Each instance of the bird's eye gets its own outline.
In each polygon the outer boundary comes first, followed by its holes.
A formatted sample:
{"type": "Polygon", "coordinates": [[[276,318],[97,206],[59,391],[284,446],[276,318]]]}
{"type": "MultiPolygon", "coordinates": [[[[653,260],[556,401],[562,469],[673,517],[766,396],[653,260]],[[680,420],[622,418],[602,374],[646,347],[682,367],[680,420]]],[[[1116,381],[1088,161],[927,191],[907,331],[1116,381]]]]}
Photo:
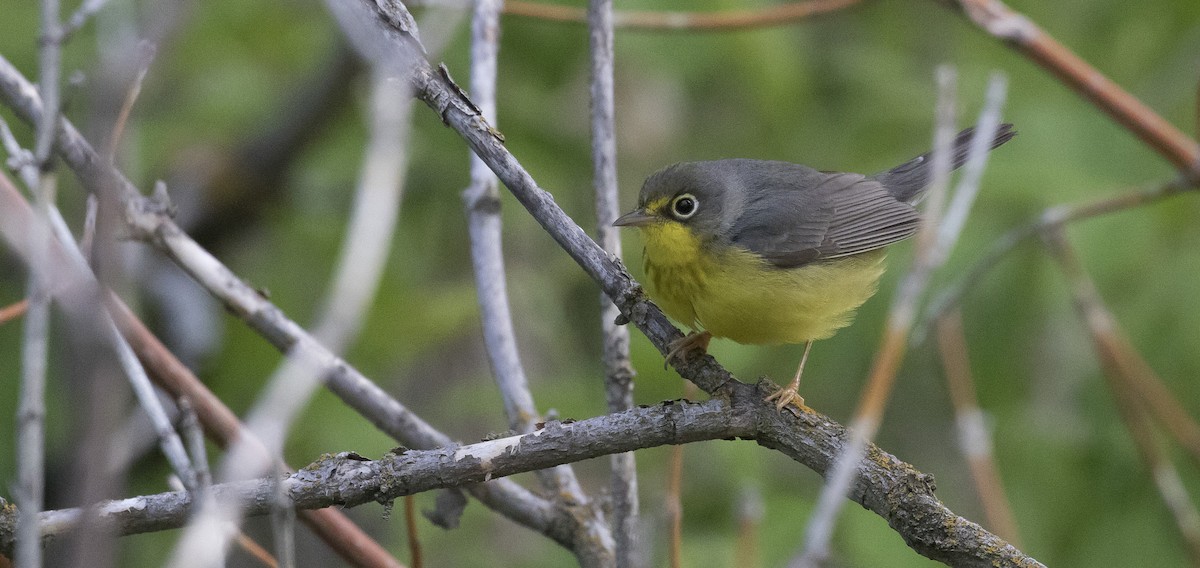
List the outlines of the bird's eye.
{"type": "Polygon", "coordinates": [[[694,195],[690,194],[683,194],[674,198],[671,203],[671,208],[675,217],[681,220],[688,219],[694,215],[698,208],[698,201],[694,195]]]}

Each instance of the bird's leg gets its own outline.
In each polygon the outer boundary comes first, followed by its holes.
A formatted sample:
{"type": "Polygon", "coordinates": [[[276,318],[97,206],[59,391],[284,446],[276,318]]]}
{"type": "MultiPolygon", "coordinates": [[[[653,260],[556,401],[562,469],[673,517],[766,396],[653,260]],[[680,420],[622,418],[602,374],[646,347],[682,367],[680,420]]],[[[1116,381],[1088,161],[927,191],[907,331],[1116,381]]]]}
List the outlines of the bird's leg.
{"type": "Polygon", "coordinates": [[[797,407],[804,407],[804,398],[798,394],[798,389],[801,377],[813,342],[808,340],[794,378],[788,386],[779,390],[763,399],[768,402],[775,402],[778,412],[790,404],[795,403],[797,407]]]}
{"type": "Polygon", "coordinates": [[[688,362],[692,357],[691,352],[698,349],[701,355],[705,354],[712,336],[710,332],[706,331],[698,332],[693,331],[689,333],[684,337],[678,340],[671,342],[668,346],[669,350],[664,361],[664,370],[672,361],[677,360],[682,363],[688,362]]]}

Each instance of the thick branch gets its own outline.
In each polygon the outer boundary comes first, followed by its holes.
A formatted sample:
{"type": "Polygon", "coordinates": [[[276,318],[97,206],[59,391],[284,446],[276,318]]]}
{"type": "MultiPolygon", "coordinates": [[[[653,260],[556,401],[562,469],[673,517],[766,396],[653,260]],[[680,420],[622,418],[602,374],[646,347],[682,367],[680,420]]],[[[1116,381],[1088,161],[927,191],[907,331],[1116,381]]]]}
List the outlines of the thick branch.
{"type": "MultiPolygon", "coordinates": [[[[736,384],[729,400],[715,399],[702,403],[675,401],[574,422],[552,423],[534,433],[464,446],[407,452],[371,462],[348,452],[323,459],[290,476],[285,487],[298,508],[358,505],[372,501],[386,502],[404,495],[444,487],[451,487],[616,453],[664,445],[727,438],[757,439],[759,444],[779,450],[823,474],[848,441],[848,431],[823,415],[804,411],[798,418],[805,427],[796,429],[797,417],[779,412],[761,400],[775,386],[763,381],[757,385],[736,384]]],[[[886,518],[914,549],[929,557],[958,567],[1042,566],[1007,543],[946,509],[934,496],[932,478],[872,445],[859,469],[851,498],[886,518]]],[[[176,528],[186,522],[190,503],[185,493],[167,493],[104,503],[97,508],[125,534],[176,528]]],[[[213,492],[242,501],[249,515],[269,513],[273,489],[268,479],[213,486],[213,492]]],[[[79,509],[43,513],[43,530],[50,535],[62,534],[79,516],[79,509]]],[[[0,511],[0,552],[11,549],[11,528],[0,511]]]]}

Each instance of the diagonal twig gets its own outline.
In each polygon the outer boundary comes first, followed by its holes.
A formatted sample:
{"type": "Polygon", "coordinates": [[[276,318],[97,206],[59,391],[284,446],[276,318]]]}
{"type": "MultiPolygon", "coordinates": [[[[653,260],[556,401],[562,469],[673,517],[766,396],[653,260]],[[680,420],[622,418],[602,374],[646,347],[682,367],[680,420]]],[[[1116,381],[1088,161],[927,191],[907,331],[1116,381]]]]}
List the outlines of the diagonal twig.
{"type": "Polygon", "coordinates": [[[1122,333],[1118,322],[1105,305],[1094,283],[1088,275],[1074,248],[1067,239],[1061,226],[1044,232],[1043,241],[1068,280],[1077,311],[1087,327],[1104,369],[1104,374],[1120,415],[1133,440],[1138,453],[1151,476],[1164,504],[1173,515],[1176,527],[1194,564],[1200,564],[1200,515],[1181,479],[1177,469],[1160,446],[1151,423],[1147,400],[1138,398],[1141,390],[1138,385],[1147,381],[1146,374],[1152,372],[1122,333]]]}
{"type": "Polygon", "coordinates": [[[992,446],[992,435],[983,410],[979,406],[969,362],[965,335],[960,311],[955,310],[937,320],[938,344],[947,383],[955,413],[960,448],[967,460],[971,475],[990,527],[1015,545],[1019,546],[1017,526],[994,460],[992,446]]]}
{"type": "Polygon", "coordinates": [[[1200,176],[1200,145],[1136,98],[1060,43],[1025,16],[1011,9],[999,0],[937,0],[956,7],[981,29],[1006,43],[1046,69],[1120,124],[1132,132],[1186,175],[1195,178],[1200,176]]]}
{"type": "Polygon", "coordinates": [[[1028,238],[1071,223],[1153,203],[1179,194],[1196,190],[1200,186],[1184,177],[1179,177],[1166,183],[1159,183],[1147,188],[1080,204],[1058,205],[1045,209],[1032,223],[1012,229],[994,241],[986,252],[980,255],[971,268],[939,292],[928,304],[913,340],[921,343],[927,336],[927,331],[933,322],[960,305],[965,295],[999,264],[1000,260],[1028,238]]]}

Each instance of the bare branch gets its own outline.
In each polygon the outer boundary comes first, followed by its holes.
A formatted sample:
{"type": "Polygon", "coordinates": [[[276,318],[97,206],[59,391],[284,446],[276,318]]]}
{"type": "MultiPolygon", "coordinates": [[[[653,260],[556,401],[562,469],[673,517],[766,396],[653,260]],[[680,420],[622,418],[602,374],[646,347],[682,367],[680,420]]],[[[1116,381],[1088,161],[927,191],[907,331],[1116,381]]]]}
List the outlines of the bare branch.
{"type": "MultiPolygon", "coordinates": [[[[19,534],[18,545],[14,559],[18,566],[36,568],[42,565],[41,543],[36,516],[44,504],[45,454],[45,400],[49,318],[51,295],[48,261],[42,256],[30,258],[27,292],[28,310],[24,321],[21,356],[21,383],[16,420],[17,480],[14,497],[16,505],[22,512],[18,522],[19,534]]],[[[35,254],[47,250],[50,233],[43,223],[37,223],[38,229],[27,233],[29,251],[35,254]]],[[[0,183],[7,183],[7,178],[0,173],[0,183]]]]}
{"type": "MultiPolygon", "coordinates": [[[[518,351],[508,294],[502,243],[502,227],[498,183],[495,177],[476,156],[470,155],[471,185],[462,193],[467,212],[473,266],[486,348],[493,373],[503,399],[510,428],[521,433],[532,432],[540,419],[518,351]]],[[[536,472],[540,482],[558,501],[561,508],[572,507],[583,531],[577,542],[584,546],[575,550],[582,564],[592,566],[610,564],[613,553],[612,535],[597,507],[587,496],[569,465],[536,472]]],[[[496,120],[496,84],[500,35],[499,14],[502,2],[498,0],[476,1],[472,25],[471,60],[471,88],[482,114],[493,124],[496,120]]]]}
{"type": "MultiPolygon", "coordinates": [[[[327,458],[300,470],[282,482],[298,508],[353,505],[385,500],[436,488],[469,484],[494,478],[637,449],[715,439],[755,439],[760,445],[778,450],[820,473],[825,473],[848,442],[848,431],[822,414],[804,410],[799,417],[806,428],[796,428],[796,418],[761,400],[776,386],[764,380],[756,385],[731,382],[728,399],[714,399],[701,403],[674,401],[569,423],[550,423],[534,433],[460,446],[421,451],[413,450],[372,462],[349,452],[327,458]]],[[[857,471],[851,498],[887,519],[914,549],[933,559],[960,567],[1042,566],[997,537],[946,509],[933,495],[931,478],[871,444],[857,471]]],[[[97,509],[125,535],[177,527],[186,522],[190,499],[186,493],[174,492],[105,503],[97,509]]],[[[276,480],[260,479],[215,486],[214,491],[245,504],[250,515],[269,513],[269,495],[276,480]]],[[[52,537],[72,529],[80,514],[78,509],[43,513],[43,532],[52,537]]],[[[0,513],[0,553],[11,549],[9,525],[0,513]]]]}
{"type": "Polygon", "coordinates": [[[1046,69],[1064,83],[1129,130],[1173,164],[1184,174],[1194,178],[1200,176],[1200,145],[1148,107],[1057,41],[1024,15],[1014,11],[999,0],[938,0],[943,3],[955,6],[984,31],[1003,41],[1046,69]]]}
{"type": "MultiPolygon", "coordinates": [[[[613,9],[611,0],[590,0],[588,12],[590,59],[590,89],[593,178],[597,224],[597,241],[604,250],[616,258],[622,258],[619,229],[613,225],[620,212],[617,178],[614,87],[613,9]]],[[[611,478],[609,487],[612,500],[611,528],[616,544],[617,566],[626,567],[636,566],[638,553],[639,516],[638,489],[635,456],[631,453],[613,455],[610,460],[611,478]]],[[[634,371],[630,361],[628,328],[615,323],[621,312],[603,293],[600,299],[600,316],[602,328],[602,358],[605,370],[605,386],[609,412],[631,409],[634,403],[633,388],[634,371]]]]}

